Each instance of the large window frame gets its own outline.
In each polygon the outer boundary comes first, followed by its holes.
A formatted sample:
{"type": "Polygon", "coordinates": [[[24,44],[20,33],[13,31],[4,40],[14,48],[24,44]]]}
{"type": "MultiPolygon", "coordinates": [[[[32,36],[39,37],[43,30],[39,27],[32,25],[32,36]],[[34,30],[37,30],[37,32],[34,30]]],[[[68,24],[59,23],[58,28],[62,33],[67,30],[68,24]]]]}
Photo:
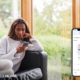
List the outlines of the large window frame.
{"type": "Polygon", "coordinates": [[[72,0],[72,28],[79,28],[80,26],[80,14],[79,16],[80,12],[80,0],[72,0]]]}
{"type": "Polygon", "coordinates": [[[23,18],[28,24],[29,29],[31,34],[33,35],[33,0],[21,0],[21,18],[23,18]]]}

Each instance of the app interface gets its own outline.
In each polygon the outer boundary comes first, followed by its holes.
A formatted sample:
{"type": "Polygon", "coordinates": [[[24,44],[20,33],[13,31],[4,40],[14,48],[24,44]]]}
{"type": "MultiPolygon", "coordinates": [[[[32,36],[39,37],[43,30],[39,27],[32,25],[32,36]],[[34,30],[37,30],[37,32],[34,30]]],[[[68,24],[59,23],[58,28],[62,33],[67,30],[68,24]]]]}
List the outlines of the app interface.
{"type": "Polygon", "coordinates": [[[80,76],[80,31],[79,31],[76,29],[74,29],[73,32],[73,66],[72,64],[73,68],[73,75],[76,76],[80,76]]]}

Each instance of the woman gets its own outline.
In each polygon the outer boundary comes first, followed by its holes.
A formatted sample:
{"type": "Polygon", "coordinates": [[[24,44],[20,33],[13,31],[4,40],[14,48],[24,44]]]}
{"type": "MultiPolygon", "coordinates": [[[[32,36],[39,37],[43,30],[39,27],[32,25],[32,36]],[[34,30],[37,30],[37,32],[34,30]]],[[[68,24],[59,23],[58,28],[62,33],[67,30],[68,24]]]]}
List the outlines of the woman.
{"type": "Polygon", "coordinates": [[[0,65],[1,63],[0,68],[0,74],[13,74],[18,71],[20,64],[25,55],[25,51],[27,50],[38,51],[43,51],[43,48],[39,42],[31,35],[29,30],[28,27],[27,23],[21,18],[17,19],[12,23],[12,24],[9,31],[8,35],[5,36],[1,38],[0,43],[0,65]],[[24,41],[29,42],[28,46],[26,47],[27,46],[23,46],[23,42],[26,42],[24,41]],[[13,68],[13,70],[10,69],[13,68]],[[6,67],[7,65],[7,69],[6,67]]]}

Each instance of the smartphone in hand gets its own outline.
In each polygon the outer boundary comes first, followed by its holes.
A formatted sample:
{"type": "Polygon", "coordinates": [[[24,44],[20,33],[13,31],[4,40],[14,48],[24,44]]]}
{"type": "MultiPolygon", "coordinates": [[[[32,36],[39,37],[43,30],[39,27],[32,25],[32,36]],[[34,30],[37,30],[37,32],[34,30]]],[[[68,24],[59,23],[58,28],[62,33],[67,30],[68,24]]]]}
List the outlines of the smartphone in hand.
{"type": "Polygon", "coordinates": [[[22,45],[27,47],[29,43],[29,42],[24,41],[23,43],[24,44],[22,45]]]}

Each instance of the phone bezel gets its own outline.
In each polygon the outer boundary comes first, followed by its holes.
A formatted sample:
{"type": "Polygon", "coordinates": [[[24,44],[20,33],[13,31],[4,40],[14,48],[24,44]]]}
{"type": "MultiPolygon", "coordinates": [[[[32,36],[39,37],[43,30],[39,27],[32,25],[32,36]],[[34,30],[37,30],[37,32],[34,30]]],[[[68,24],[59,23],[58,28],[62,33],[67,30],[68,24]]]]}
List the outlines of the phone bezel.
{"type": "Polygon", "coordinates": [[[80,74],[79,76],[73,75],[73,30],[76,29],[79,31],[80,31],[80,28],[73,28],[71,31],[71,75],[74,77],[80,77],[80,74]]]}

